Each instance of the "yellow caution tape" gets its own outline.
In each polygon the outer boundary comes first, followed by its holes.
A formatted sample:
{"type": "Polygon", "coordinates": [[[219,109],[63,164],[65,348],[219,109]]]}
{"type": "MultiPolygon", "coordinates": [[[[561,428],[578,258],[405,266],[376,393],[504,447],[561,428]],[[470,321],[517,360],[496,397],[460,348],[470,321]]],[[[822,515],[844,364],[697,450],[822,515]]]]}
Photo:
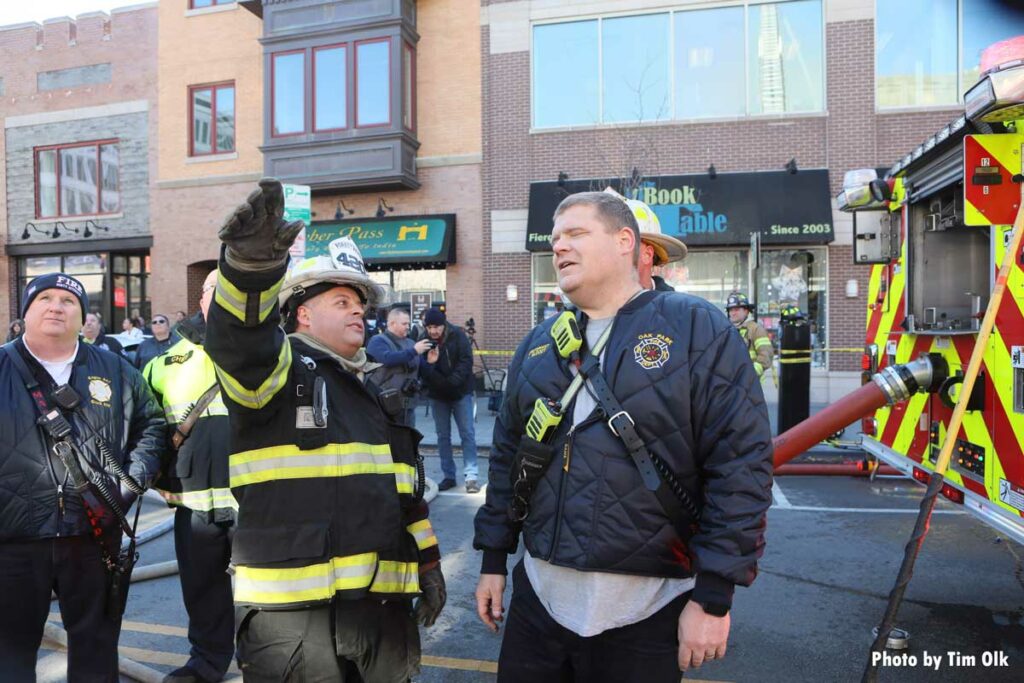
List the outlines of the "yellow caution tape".
{"type": "Polygon", "coordinates": [[[818,353],[822,352],[829,353],[863,353],[865,349],[859,348],[813,348],[808,351],[801,349],[783,349],[779,351],[779,355],[793,355],[797,353],[818,353]]]}
{"type": "Polygon", "coordinates": [[[781,364],[789,364],[808,363],[812,362],[810,358],[795,358],[791,359],[780,359],[779,362],[781,364]]]}

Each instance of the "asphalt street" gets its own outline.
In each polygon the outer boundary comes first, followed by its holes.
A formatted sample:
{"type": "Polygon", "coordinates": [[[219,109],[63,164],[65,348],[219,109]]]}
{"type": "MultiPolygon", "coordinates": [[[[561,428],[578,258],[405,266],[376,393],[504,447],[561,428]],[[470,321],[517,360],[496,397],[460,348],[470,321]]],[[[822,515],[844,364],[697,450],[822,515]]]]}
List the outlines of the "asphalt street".
{"type": "MultiPolygon", "coordinates": [[[[867,659],[871,628],[880,619],[912,526],[922,487],[902,478],[782,477],[776,483],[774,505],[769,515],[766,550],[755,586],[737,591],[728,656],[688,674],[687,680],[720,681],[858,681],[867,659]]],[[[882,667],[880,681],[1024,681],[1024,548],[1005,540],[949,502],[940,502],[897,622],[911,633],[908,654],[917,657],[917,665],[882,667]],[[984,667],[987,653],[1001,653],[1008,665],[984,667]],[[941,658],[938,670],[924,665],[924,654],[941,658]]],[[[501,636],[488,632],[477,620],[473,595],[480,558],[472,549],[472,523],[484,493],[469,496],[461,486],[435,498],[430,513],[441,545],[449,592],[448,604],[435,627],[422,630],[424,661],[418,682],[494,681],[501,636]]],[[[137,583],[132,588],[121,642],[123,655],[160,672],[169,672],[187,659],[186,617],[176,576],[137,583]]],[[[174,559],[171,534],[142,546],[140,566],[174,559]]],[[[62,655],[54,648],[40,652],[40,681],[63,681],[62,655]]],[[[440,459],[427,454],[427,475],[440,481],[440,459]]],[[[151,504],[144,526],[168,514],[151,504]]],[[[481,461],[481,475],[486,478],[486,460],[481,461]]]]}

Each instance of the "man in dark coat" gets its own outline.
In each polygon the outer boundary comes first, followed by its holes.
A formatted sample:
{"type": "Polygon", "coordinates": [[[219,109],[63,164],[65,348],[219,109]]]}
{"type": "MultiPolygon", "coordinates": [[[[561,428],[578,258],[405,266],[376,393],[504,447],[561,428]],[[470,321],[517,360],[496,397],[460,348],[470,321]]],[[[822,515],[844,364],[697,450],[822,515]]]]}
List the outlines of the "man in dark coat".
{"type": "Polygon", "coordinates": [[[51,606],[51,592],[56,592],[68,639],[68,680],[117,681],[118,675],[117,646],[121,623],[121,607],[108,599],[110,562],[116,560],[121,543],[121,523],[138,491],[148,486],[157,473],[164,446],[163,414],[139,373],[122,357],[78,340],[89,303],[83,285],[73,277],[57,273],[37,277],[27,286],[20,306],[26,333],[0,351],[0,471],[0,601],[0,679],[16,681],[34,681],[37,654],[51,606]],[[78,467],[92,483],[83,492],[74,486],[65,464],[78,467]],[[51,430],[36,423],[44,408],[51,430]],[[114,473],[117,468],[127,473],[128,481],[114,473]]]}
{"type": "Polygon", "coordinates": [[[549,320],[529,333],[512,359],[505,401],[495,426],[486,502],[476,515],[474,547],[484,552],[477,594],[478,617],[494,631],[502,617],[507,556],[515,551],[521,531],[527,551],[513,573],[514,589],[499,662],[499,681],[679,682],[679,671],[725,655],[734,585],[750,585],[764,547],[765,514],[771,503],[771,431],[763,395],[743,344],[721,312],[702,299],[680,293],[648,291],[640,284],[636,268],[641,236],[634,213],[620,198],[590,191],[566,197],[555,212],[552,245],[559,287],[579,309],[576,320],[586,340],[578,358],[558,352],[563,337],[549,320]],[[563,415],[550,437],[526,426],[539,401],[561,399],[575,376],[586,381],[556,412],[563,415]]]}
{"type": "Polygon", "coordinates": [[[460,436],[463,455],[466,493],[479,493],[474,417],[474,385],[472,348],[465,332],[447,322],[445,313],[437,308],[430,308],[424,318],[427,337],[434,345],[420,366],[420,375],[427,389],[438,440],[438,447],[444,477],[438,488],[443,491],[456,487],[456,473],[451,441],[451,421],[454,417],[460,436]]]}

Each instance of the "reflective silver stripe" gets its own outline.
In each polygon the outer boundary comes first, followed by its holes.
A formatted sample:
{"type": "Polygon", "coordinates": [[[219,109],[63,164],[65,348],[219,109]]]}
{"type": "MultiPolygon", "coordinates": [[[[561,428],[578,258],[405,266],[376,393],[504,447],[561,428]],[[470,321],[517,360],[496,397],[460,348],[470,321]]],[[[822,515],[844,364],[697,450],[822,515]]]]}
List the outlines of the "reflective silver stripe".
{"type": "Polygon", "coordinates": [[[329,444],[321,448],[304,451],[293,445],[285,445],[233,454],[229,457],[229,477],[231,488],[260,482],[281,479],[335,477],[363,474],[395,474],[394,464],[391,459],[389,446],[385,444],[375,445],[355,443],[351,444],[329,444]]]}
{"type": "Polygon", "coordinates": [[[221,384],[222,391],[233,401],[244,407],[257,410],[266,405],[276,394],[287,381],[291,360],[291,344],[287,340],[282,344],[277,364],[270,374],[258,388],[253,390],[247,389],[237,380],[217,365],[216,372],[221,384]]]}

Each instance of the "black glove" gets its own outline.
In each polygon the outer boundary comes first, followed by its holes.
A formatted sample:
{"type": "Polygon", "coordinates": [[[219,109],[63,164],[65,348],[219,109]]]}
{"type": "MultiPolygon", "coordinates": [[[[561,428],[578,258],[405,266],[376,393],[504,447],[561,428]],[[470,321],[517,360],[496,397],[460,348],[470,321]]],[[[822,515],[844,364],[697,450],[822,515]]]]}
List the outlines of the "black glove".
{"type": "Polygon", "coordinates": [[[219,237],[226,247],[225,257],[230,266],[243,271],[264,271],[278,266],[288,257],[288,251],[298,233],[305,226],[302,221],[287,222],[283,220],[284,198],[282,184],[276,178],[265,178],[259,181],[260,189],[253,191],[246,200],[225,221],[219,232],[219,237]]]}
{"type": "Polygon", "coordinates": [[[446,590],[444,578],[439,563],[433,567],[421,573],[419,578],[422,595],[418,600],[415,609],[415,618],[417,622],[427,627],[432,626],[436,621],[446,602],[446,590]]]}

